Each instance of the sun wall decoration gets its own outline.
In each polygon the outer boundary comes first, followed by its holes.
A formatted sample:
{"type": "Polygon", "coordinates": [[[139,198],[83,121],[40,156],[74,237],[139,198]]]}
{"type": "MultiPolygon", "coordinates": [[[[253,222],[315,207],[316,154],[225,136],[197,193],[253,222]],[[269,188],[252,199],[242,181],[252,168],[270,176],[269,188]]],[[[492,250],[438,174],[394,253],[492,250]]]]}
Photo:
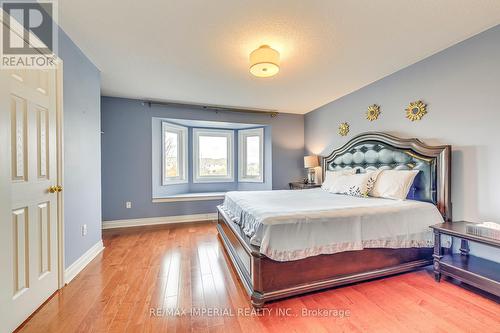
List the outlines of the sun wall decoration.
{"type": "Polygon", "coordinates": [[[426,104],[425,104],[421,101],[414,101],[416,102],[411,102],[407,108],[405,109],[406,111],[406,118],[407,118],[412,121],[421,120],[426,113],[427,113],[426,108],[426,104]]]}
{"type": "Polygon", "coordinates": [[[345,136],[349,133],[350,127],[349,129],[349,124],[346,122],[344,122],[339,125],[339,129],[338,131],[339,135],[344,136],[345,136]]]}
{"type": "Polygon", "coordinates": [[[367,111],[366,114],[366,119],[370,120],[368,121],[372,121],[377,120],[381,112],[380,111],[380,106],[374,104],[370,106],[369,106],[367,111]]]}

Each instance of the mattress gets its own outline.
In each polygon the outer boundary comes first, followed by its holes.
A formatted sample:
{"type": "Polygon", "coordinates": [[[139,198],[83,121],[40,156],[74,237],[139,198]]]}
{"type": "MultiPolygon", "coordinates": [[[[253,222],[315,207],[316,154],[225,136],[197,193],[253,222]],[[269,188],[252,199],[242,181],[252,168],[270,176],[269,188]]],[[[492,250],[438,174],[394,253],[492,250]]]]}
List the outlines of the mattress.
{"type": "Polygon", "coordinates": [[[428,226],[443,222],[443,218],[437,208],[431,203],[409,200],[401,201],[369,197],[363,198],[330,193],[319,188],[303,190],[249,191],[227,192],[223,203],[220,207],[243,231],[250,239],[251,243],[259,247],[261,253],[274,260],[281,261],[297,260],[321,254],[331,254],[346,251],[361,250],[367,248],[417,248],[433,246],[433,232],[428,226]]]}

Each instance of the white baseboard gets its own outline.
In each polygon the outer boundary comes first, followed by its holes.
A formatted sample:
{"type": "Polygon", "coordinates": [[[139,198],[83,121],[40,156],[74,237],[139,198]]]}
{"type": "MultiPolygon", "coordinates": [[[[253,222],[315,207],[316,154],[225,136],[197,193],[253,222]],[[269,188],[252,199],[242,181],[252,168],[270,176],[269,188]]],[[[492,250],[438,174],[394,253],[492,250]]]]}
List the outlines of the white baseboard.
{"type": "Polygon", "coordinates": [[[201,221],[209,221],[217,219],[217,213],[208,213],[206,214],[180,215],[178,216],[154,217],[149,218],[131,219],[127,219],[107,221],[102,221],[102,229],[108,229],[130,227],[167,224],[178,223],[194,222],[201,221]]]}
{"type": "Polygon", "coordinates": [[[75,278],[100,252],[102,252],[104,248],[102,240],[100,240],[88,250],[79,258],[64,271],[64,283],[67,284],[75,278]]]}

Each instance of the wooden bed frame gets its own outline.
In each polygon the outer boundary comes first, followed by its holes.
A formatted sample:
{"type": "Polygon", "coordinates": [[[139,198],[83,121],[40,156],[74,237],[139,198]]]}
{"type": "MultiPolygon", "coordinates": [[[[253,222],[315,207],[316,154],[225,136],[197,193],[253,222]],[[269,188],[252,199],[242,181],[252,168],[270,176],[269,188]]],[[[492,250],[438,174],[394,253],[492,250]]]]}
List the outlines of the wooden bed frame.
{"type": "MultiPolygon", "coordinates": [[[[218,208],[218,222],[217,227],[220,239],[243,285],[250,296],[252,305],[258,308],[270,301],[317,290],[344,285],[404,272],[432,264],[433,248],[411,248],[399,249],[377,248],[320,255],[293,261],[281,262],[273,260],[260,253],[259,248],[251,244],[249,239],[222,209],[218,208]]],[[[383,133],[362,133],[322,160],[323,170],[327,170],[327,165],[338,156],[365,142],[376,142],[405,151],[409,155],[427,159],[435,163],[436,174],[435,203],[446,221],[451,221],[450,182],[451,146],[428,146],[416,139],[402,139],[383,133]]]]}

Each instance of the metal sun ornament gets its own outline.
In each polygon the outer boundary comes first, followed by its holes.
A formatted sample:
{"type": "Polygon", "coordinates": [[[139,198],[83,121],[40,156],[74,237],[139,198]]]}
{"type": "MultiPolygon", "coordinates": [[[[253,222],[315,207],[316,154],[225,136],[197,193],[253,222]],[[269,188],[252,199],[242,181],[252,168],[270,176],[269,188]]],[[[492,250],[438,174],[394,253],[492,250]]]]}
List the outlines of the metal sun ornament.
{"type": "Polygon", "coordinates": [[[349,129],[349,124],[346,122],[340,123],[338,131],[339,135],[344,136],[345,136],[349,133],[350,127],[349,129]]]}
{"type": "Polygon", "coordinates": [[[421,120],[426,113],[427,113],[426,106],[422,101],[414,101],[416,102],[411,102],[407,108],[405,109],[406,111],[406,118],[407,118],[412,121],[421,120]]]}
{"type": "Polygon", "coordinates": [[[377,120],[381,112],[380,111],[380,106],[374,104],[370,106],[369,106],[367,111],[366,114],[366,119],[370,120],[368,121],[372,121],[377,120]]]}

